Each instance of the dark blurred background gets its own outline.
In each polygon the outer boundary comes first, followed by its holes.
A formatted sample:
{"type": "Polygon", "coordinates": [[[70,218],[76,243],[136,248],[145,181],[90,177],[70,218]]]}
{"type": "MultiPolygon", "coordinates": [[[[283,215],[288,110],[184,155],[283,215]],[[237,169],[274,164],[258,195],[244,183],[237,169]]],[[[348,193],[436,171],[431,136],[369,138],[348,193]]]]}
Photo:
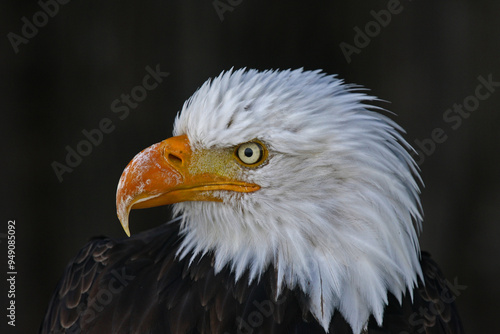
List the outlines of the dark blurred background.
{"type": "MultiPolygon", "coordinates": [[[[1,178],[3,183],[0,238],[2,277],[6,275],[6,237],[8,220],[16,219],[16,331],[6,327],[7,288],[1,279],[1,328],[20,333],[33,333],[38,329],[51,294],[67,263],[90,238],[97,235],[125,236],[115,214],[115,191],[122,170],[135,154],[150,145],[171,136],[173,118],[184,102],[205,80],[231,68],[284,69],[291,68],[320,69],[369,88],[373,94],[391,103],[378,103],[396,114],[393,118],[407,130],[406,139],[422,153],[419,160],[425,185],[422,195],[425,218],[421,247],[430,252],[451,282],[458,287],[456,299],[467,333],[493,333],[500,308],[500,242],[500,172],[500,122],[500,46],[500,1],[372,1],[358,2],[252,1],[232,0],[210,1],[93,1],[44,0],[27,2],[1,1],[0,88],[2,151],[1,178]],[[68,148],[89,153],[59,180],[54,170],[55,161],[64,166],[68,148]],[[170,73],[156,88],[141,96],[141,86],[148,67],[170,73]],[[97,145],[85,146],[83,130],[93,132],[106,117],[113,126],[97,145]],[[141,100],[128,113],[113,113],[112,102],[132,92],[141,100]],[[466,103],[461,115],[452,111],[455,106],[466,103]]],[[[170,210],[164,207],[132,213],[132,232],[137,232],[168,221],[170,210]]]]}

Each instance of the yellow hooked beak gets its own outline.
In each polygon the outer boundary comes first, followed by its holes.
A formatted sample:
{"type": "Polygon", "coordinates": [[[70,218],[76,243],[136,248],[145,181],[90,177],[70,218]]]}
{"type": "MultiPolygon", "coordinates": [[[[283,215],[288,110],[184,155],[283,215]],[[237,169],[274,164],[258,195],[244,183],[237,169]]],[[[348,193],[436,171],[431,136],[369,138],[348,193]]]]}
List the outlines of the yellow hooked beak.
{"type": "Polygon", "coordinates": [[[139,153],[128,165],[121,176],[117,190],[116,200],[117,212],[118,217],[126,234],[130,236],[128,217],[131,209],[147,208],[187,201],[221,201],[221,199],[214,196],[212,192],[221,190],[248,193],[260,189],[259,185],[236,180],[235,177],[221,171],[220,161],[210,161],[215,160],[217,155],[204,160],[204,168],[196,168],[189,140],[185,134],[167,139],[159,143],[153,145],[139,153]]]}

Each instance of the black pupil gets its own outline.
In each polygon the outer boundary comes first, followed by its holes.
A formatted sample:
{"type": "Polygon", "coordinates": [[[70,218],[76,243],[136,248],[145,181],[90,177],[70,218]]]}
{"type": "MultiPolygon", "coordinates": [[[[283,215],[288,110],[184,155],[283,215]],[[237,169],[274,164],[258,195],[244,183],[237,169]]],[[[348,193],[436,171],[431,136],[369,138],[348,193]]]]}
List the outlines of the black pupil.
{"type": "Polygon", "coordinates": [[[250,148],[246,148],[244,151],[244,155],[247,157],[251,157],[253,154],[254,153],[252,149],[250,148]]]}

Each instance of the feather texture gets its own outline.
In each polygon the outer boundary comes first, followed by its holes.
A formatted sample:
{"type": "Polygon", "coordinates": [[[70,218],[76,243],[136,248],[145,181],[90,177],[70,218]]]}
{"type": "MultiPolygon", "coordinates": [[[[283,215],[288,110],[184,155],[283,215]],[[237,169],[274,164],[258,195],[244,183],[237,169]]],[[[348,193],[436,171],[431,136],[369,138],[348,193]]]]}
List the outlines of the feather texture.
{"type": "Polygon", "coordinates": [[[179,252],[180,258],[213,252],[216,272],[229,265],[238,278],[250,267],[249,283],[260,278],[270,263],[277,269],[277,290],[300,288],[308,297],[310,312],[327,329],[335,310],[339,310],[357,334],[365,327],[371,314],[381,325],[388,290],[400,300],[406,290],[412,291],[422,273],[418,260],[419,249],[417,236],[421,223],[417,167],[407,151],[408,145],[401,136],[399,126],[367,104],[376,98],[363,94],[359,88],[345,84],[335,76],[300,70],[258,72],[254,70],[229,71],[206,83],[186,102],[175,122],[174,135],[188,135],[193,151],[230,147],[256,139],[265,144],[269,151],[268,161],[258,168],[242,170],[237,179],[260,185],[261,189],[255,193],[239,194],[219,192],[224,204],[212,202],[186,202],[175,204],[175,212],[183,216],[182,233],[185,237],[179,252]]]}
{"type": "MultiPolygon", "coordinates": [[[[179,222],[174,222],[126,239],[94,239],[81,251],[88,253],[83,261],[79,260],[81,253],[71,262],[52,299],[40,333],[107,333],[154,334],[174,333],[178,334],[197,333],[326,333],[309,310],[308,298],[301,289],[284,288],[279,299],[275,300],[271,282],[275,280],[277,274],[271,265],[266,269],[259,282],[255,281],[249,284],[245,280],[248,270],[240,280],[236,281],[234,274],[228,266],[215,275],[212,265],[213,253],[200,257],[189,267],[187,259],[170,261],[179,248],[179,222]],[[84,291],[81,284],[75,284],[75,290],[66,290],[66,281],[82,268],[85,262],[92,262],[98,268],[90,289],[84,291]],[[103,245],[113,245],[102,254],[107,260],[105,267],[93,255],[93,251],[103,245]],[[79,293],[80,303],[75,307],[71,307],[67,300],[79,293]],[[166,267],[158,266],[153,259],[170,264],[166,267]],[[186,265],[189,273],[182,278],[186,265]],[[213,290],[205,287],[214,284],[213,290]],[[141,254],[135,256],[131,260],[131,254],[141,254]]],[[[408,291],[404,294],[401,305],[392,294],[388,294],[388,305],[385,310],[382,325],[378,325],[374,317],[370,316],[364,333],[445,333],[456,334],[464,333],[452,298],[442,298],[450,293],[443,276],[428,254],[423,252],[421,261],[425,286],[421,280],[413,292],[413,302],[408,291]],[[422,315],[422,309],[429,311],[422,315]]],[[[335,334],[353,333],[350,325],[340,313],[335,312],[327,330],[335,334]]],[[[85,277],[79,276],[82,282],[85,277]]]]}

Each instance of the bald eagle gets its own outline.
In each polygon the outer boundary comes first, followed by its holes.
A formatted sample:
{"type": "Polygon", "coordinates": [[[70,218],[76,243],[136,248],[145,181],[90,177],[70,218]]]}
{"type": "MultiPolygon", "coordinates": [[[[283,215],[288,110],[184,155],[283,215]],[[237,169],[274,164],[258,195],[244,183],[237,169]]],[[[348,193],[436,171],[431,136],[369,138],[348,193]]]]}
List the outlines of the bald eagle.
{"type": "Polygon", "coordinates": [[[428,254],[420,251],[418,240],[422,218],[419,196],[420,179],[417,166],[408,151],[412,149],[401,136],[402,128],[369,103],[375,100],[360,89],[319,71],[292,70],[263,72],[242,69],[228,71],[202,85],[185,104],[175,120],[173,137],[153,145],[136,155],[123,172],[117,190],[117,215],[129,237],[129,210],[172,204],[176,218],[154,229],[126,238],[97,238],[90,241],[69,264],[51,300],[40,333],[350,333],[463,333],[463,328],[446,280],[428,254]]]}

